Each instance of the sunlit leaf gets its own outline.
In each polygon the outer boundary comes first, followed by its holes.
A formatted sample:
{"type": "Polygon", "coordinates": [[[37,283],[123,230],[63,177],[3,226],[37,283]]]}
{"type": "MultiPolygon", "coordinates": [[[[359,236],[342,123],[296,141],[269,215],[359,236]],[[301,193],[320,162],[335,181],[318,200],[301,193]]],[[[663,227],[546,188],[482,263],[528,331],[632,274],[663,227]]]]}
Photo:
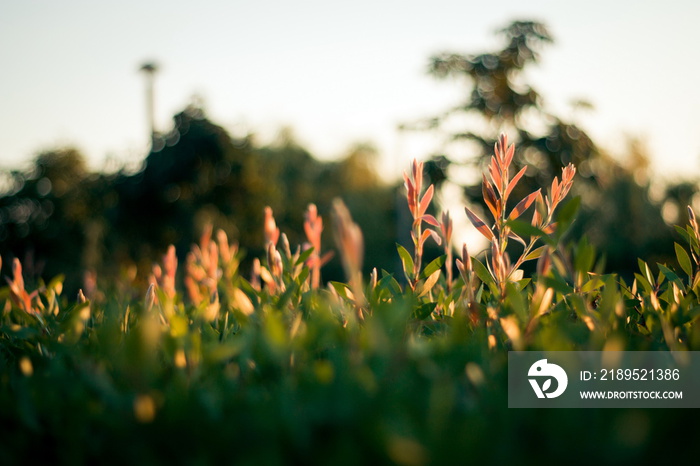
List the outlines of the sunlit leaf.
{"type": "Polygon", "coordinates": [[[412,280],[413,275],[414,263],[413,259],[411,255],[404,247],[397,243],[397,250],[401,260],[404,272],[408,280],[412,280]]]}
{"type": "Polygon", "coordinates": [[[540,189],[530,194],[521,200],[515,207],[511,212],[509,216],[509,219],[513,220],[518,218],[521,214],[527,210],[530,206],[537,198],[540,194],[540,189]]]}
{"type": "Polygon", "coordinates": [[[494,240],[495,236],[489,227],[475,214],[467,207],[464,208],[468,217],[473,226],[489,240],[494,240]]]}
{"type": "Polygon", "coordinates": [[[420,203],[417,217],[422,217],[428,209],[429,205],[432,200],[434,192],[434,186],[431,184],[426,191],[420,203]]]}
{"type": "Polygon", "coordinates": [[[660,271],[669,281],[676,284],[681,291],[685,292],[685,287],[683,282],[677,274],[663,264],[657,263],[660,271]]]}
{"type": "Polygon", "coordinates": [[[524,261],[527,261],[537,259],[542,256],[545,251],[547,247],[548,246],[542,246],[537,248],[532,251],[525,257],[524,261]]]}
{"type": "Polygon", "coordinates": [[[426,278],[431,275],[437,270],[440,270],[444,265],[446,260],[446,256],[442,255],[430,262],[423,270],[421,274],[421,278],[426,278]]]}
{"type": "Polygon", "coordinates": [[[482,183],[482,194],[485,202],[495,220],[500,217],[500,204],[498,201],[497,196],[491,183],[487,180],[485,175],[482,175],[483,180],[482,183]]]}
{"type": "Polygon", "coordinates": [[[508,185],[506,191],[504,195],[504,199],[507,199],[514,188],[525,173],[527,170],[527,166],[524,166],[513,178],[508,185]]]}
{"type": "Polygon", "coordinates": [[[472,262],[474,269],[474,271],[481,281],[487,285],[492,291],[496,291],[497,289],[496,283],[491,274],[485,266],[476,258],[472,257],[472,262]]]}
{"type": "Polygon", "coordinates": [[[683,270],[688,276],[692,276],[693,271],[692,270],[692,264],[689,256],[685,249],[677,243],[674,243],[675,252],[680,266],[683,270]]]}
{"type": "Polygon", "coordinates": [[[440,268],[434,272],[423,282],[418,286],[417,291],[417,296],[421,297],[429,293],[435,285],[440,277],[441,272],[440,268]]]}

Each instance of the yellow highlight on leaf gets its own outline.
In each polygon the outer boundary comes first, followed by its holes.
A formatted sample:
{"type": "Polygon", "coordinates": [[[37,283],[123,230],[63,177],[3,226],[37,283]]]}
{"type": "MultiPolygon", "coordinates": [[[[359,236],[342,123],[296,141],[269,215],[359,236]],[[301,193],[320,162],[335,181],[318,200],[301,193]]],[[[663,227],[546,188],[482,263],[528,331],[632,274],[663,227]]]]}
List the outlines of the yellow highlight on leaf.
{"type": "Polygon", "coordinates": [[[175,366],[182,369],[186,367],[187,363],[186,356],[184,350],[180,349],[178,349],[175,354],[174,358],[175,366]]]}
{"type": "Polygon", "coordinates": [[[322,384],[326,385],[332,382],[334,378],[334,369],[332,363],[326,360],[319,360],[314,363],[314,369],[315,375],[318,381],[322,384]]]}
{"type": "Polygon", "coordinates": [[[138,422],[145,423],[149,423],[153,421],[155,417],[156,411],[155,403],[152,397],[148,395],[138,395],[134,401],[134,414],[138,422]]]}
{"type": "Polygon", "coordinates": [[[24,356],[20,359],[19,364],[19,366],[21,371],[23,375],[29,377],[33,375],[33,366],[30,359],[26,356],[24,356]]]}

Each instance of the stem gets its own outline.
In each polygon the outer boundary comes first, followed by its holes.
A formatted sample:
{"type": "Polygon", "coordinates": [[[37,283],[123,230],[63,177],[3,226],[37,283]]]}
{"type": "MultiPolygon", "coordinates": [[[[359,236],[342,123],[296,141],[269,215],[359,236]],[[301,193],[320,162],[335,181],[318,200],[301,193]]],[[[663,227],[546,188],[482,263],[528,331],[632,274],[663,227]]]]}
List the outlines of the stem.
{"type": "Polygon", "coordinates": [[[414,233],[415,237],[414,242],[414,258],[413,279],[410,287],[414,290],[417,284],[422,263],[422,248],[420,244],[422,231],[421,226],[422,221],[418,220],[414,220],[414,233]]]}

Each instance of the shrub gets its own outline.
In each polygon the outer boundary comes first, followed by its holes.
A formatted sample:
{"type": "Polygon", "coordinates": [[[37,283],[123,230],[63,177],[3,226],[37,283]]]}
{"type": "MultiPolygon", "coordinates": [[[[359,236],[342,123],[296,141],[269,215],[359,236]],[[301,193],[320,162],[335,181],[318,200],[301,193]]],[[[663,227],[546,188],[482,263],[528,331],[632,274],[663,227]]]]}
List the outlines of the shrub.
{"type": "Polygon", "coordinates": [[[415,161],[405,179],[412,224],[413,252],[397,244],[406,282],[380,269],[363,277],[363,235],[340,199],[333,202],[332,228],[347,280],[322,286],[321,269],[328,257],[320,238],[325,224],[314,205],[307,208],[304,230],[308,244],[294,248],[277,228],[271,208],[265,211],[266,256],[255,260],[251,276],[240,269],[241,252],[222,232],[208,228],[181,268],[184,290],[177,286],[178,266],[174,246],[153,269],[149,288],[133,300],[128,285],[118,283],[100,290],[91,284],[74,299],[62,295],[62,276],[27,291],[20,261],[14,259],[8,285],[0,291],[0,431],[0,461],[5,465],[46,459],[63,464],[112,463],[358,464],[363,463],[418,465],[485,461],[491,463],[542,461],[585,454],[598,461],[642,460],[666,454],[667,441],[686,452],[692,430],[667,430],[669,423],[686,421],[687,412],[592,410],[573,417],[568,411],[507,410],[505,385],[508,350],[692,350],[700,347],[697,319],[700,312],[700,230],[692,210],[688,226],[677,230],[688,246],[675,245],[679,265],[657,264],[658,274],[643,260],[631,285],[614,274],[601,274],[601,261],[586,240],[567,245],[564,235],[574,220],[578,200],[564,201],[576,174],[569,165],[543,195],[540,189],[512,203],[510,197],[523,172],[510,176],[513,147],[502,136],[483,182],[483,195],[494,221],[491,227],[467,207],[466,216],[491,244],[484,255],[471,256],[465,244],[456,260],[457,276],[452,275],[451,218],[427,214],[434,187],[423,190],[422,165],[415,161]],[[445,254],[423,265],[423,247],[430,240],[443,245],[445,254]],[[537,261],[536,273],[526,277],[520,266],[527,261],[537,261]],[[531,210],[530,222],[521,220],[531,210]]]}

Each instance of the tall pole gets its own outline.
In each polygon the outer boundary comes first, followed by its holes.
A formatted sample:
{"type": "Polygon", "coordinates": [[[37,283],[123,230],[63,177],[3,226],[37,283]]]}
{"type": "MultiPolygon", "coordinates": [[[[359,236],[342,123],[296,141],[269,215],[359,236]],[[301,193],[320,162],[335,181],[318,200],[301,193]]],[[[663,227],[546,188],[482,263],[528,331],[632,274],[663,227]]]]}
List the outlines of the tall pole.
{"type": "Polygon", "coordinates": [[[155,108],[154,98],[154,76],[158,69],[157,63],[151,62],[147,62],[140,67],[140,71],[142,71],[146,77],[146,105],[147,117],[150,133],[150,139],[151,147],[153,146],[157,132],[155,127],[154,106],[155,108]]]}

